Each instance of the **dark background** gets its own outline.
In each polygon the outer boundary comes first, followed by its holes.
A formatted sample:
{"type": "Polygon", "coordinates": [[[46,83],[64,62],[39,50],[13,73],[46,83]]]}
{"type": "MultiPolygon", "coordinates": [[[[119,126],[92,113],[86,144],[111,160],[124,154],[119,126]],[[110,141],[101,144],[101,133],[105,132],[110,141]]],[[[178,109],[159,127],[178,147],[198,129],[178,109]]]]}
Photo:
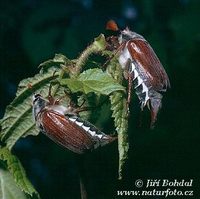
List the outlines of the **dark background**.
{"type": "MultiPolygon", "coordinates": [[[[14,0],[1,2],[0,21],[0,117],[3,117],[5,108],[14,98],[19,81],[39,72],[37,67],[41,62],[53,57],[55,53],[62,53],[71,58],[76,58],[80,53],[94,38],[104,31],[106,20],[115,19],[121,27],[129,26],[133,30],[144,36],[150,43],[156,52],[168,73],[171,83],[171,89],[164,95],[163,106],[154,130],[149,130],[147,111],[143,114],[142,127],[138,128],[139,108],[132,107],[132,118],[130,126],[130,144],[129,159],[125,171],[125,179],[121,182],[117,182],[118,157],[116,143],[86,156],[81,162],[84,168],[86,183],[90,198],[100,199],[115,198],[117,190],[135,190],[134,181],[139,178],[145,180],[146,178],[153,179],[194,179],[193,189],[200,186],[200,176],[199,147],[200,143],[199,120],[200,116],[199,105],[199,89],[200,57],[199,53],[200,37],[200,0],[171,0],[167,1],[161,0],[126,0],[122,1],[118,0],[105,1],[99,0],[66,0],[54,1],[24,0],[18,1],[14,0]]],[[[43,135],[35,137],[29,137],[18,142],[14,150],[22,162],[31,181],[44,199],[74,199],[79,198],[79,185],[76,160],[71,152],[63,150],[43,135]]],[[[194,198],[198,198],[196,190],[194,198]]]]}

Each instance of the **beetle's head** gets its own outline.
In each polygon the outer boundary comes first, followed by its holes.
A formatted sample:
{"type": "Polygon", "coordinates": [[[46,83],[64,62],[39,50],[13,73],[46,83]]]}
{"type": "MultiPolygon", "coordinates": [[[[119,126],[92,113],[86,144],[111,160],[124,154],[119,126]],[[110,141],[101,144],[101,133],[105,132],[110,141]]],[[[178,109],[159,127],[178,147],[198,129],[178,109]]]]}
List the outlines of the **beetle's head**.
{"type": "Polygon", "coordinates": [[[41,98],[43,97],[39,94],[34,93],[32,97],[32,103],[33,105],[41,98]]]}
{"type": "Polygon", "coordinates": [[[36,118],[39,112],[47,105],[47,101],[39,94],[34,94],[32,97],[33,112],[34,119],[35,118],[36,118]]]}

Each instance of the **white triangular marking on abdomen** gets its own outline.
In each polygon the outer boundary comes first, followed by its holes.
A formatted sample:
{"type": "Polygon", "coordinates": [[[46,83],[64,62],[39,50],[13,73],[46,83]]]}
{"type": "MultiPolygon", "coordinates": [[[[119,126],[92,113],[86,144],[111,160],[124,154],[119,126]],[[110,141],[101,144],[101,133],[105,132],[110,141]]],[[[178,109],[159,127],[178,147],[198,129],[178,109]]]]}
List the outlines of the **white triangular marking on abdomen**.
{"type": "Polygon", "coordinates": [[[91,136],[95,137],[99,137],[97,138],[102,139],[103,136],[105,136],[101,134],[97,134],[96,131],[87,130],[89,131],[87,131],[91,136]]]}
{"type": "Polygon", "coordinates": [[[82,122],[78,122],[76,119],[75,123],[79,126],[82,127],[83,123],[82,122]]]}
{"type": "Polygon", "coordinates": [[[142,93],[145,93],[145,105],[148,100],[149,98],[149,90],[147,86],[146,86],[144,82],[142,84],[143,88],[142,93]]]}
{"type": "Polygon", "coordinates": [[[142,84],[143,88],[142,93],[150,91],[149,90],[147,86],[146,86],[144,82],[142,84]]]}
{"type": "Polygon", "coordinates": [[[69,120],[73,122],[77,121],[76,120],[75,118],[70,118],[69,116],[69,120]]]}
{"type": "Polygon", "coordinates": [[[132,61],[131,63],[131,71],[129,72],[135,72],[136,71],[137,73],[135,65],[132,61]]]}
{"type": "Polygon", "coordinates": [[[88,133],[92,135],[93,136],[95,136],[96,132],[94,131],[88,130],[88,133]]]}
{"type": "Polygon", "coordinates": [[[149,89],[148,88],[141,77],[139,75],[136,69],[134,71],[134,75],[137,74],[138,76],[134,78],[135,81],[137,77],[138,82],[136,86],[135,87],[136,90],[142,83],[142,92],[140,93],[145,93],[145,98],[143,102],[142,100],[142,107],[144,107],[149,99],[150,99],[149,94],[149,89]]]}
{"type": "Polygon", "coordinates": [[[101,134],[96,134],[96,136],[100,138],[101,140],[103,136],[102,134],[101,134]]]}
{"type": "Polygon", "coordinates": [[[149,94],[149,89],[146,85],[143,80],[140,76],[136,68],[136,65],[134,64],[134,60],[133,60],[131,55],[127,47],[127,45],[122,52],[119,57],[119,62],[123,70],[124,69],[125,69],[127,65],[128,60],[131,60],[131,64],[130,67],[131,67],[129,71],[130,73],[134,73],[133,82],[137,77],[138,82],[136,86],[135,85],[135,89],[142,84],[142,93],[145,93],[145,99],[141,102],[143,107],[144,107],[149,99],[150,99],[149,94]]]}
{"type": "Polygon", "coordinates": [[[131,74],[133,71],[134,75],[133,82],[139,75],[139,73],[137,71],[135,66],[133,62],[131,64],[131,74]]]}
{"type": "Polygon", "coordinates": [[[138,78],[138,85],[135,86],[135,89],[143,83],[143,80],[138,76],[137,80],[138,78]]]}
{"type": "Polygon", "coordinates": [[[82,127],[87,133],[89,131],[90,127],[87,127],[83,125],[82,127]]]}

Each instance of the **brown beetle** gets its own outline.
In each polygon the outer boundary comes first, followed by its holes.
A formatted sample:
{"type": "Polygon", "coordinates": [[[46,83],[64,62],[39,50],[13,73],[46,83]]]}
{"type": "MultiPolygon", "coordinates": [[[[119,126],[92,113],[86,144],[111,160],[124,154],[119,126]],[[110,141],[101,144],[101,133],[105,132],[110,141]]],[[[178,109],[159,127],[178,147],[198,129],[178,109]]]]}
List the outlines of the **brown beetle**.
{"type": "Polygon", "coordinates": [[[75,153],[82,154],[84,153],[105,145],[117,139],[117,137],[113,137],[105,134],[95,127],[95,126],[88,122],[83,120],[79,117],[77,113],[78,111],[70,106],[66,107],[59,104],[59,100],[55,100],[49,93],[48,101],[39,94],[34,94],[33,99],[33,116],[35,120],[37,127],[46,135],[55,142],[60,145],[74,152],[75,153]]]}
{"type": "MultiPolygon", "coordinates": [[[[128,97],[127,102],[130,103],[132,84],[141,103],[141,110],[147,105],[151,112],[151,126],[152,128],[157,118],[157,114],[161,106],[162,94],[161,96],[160,92],[166,91],[169,86],[170,88],[170,82],[168,76],[159,59],[150,45],[144,38],[144,37],[126,28],[125,30],[119,32],[118,40],[119,46],[117,49],[117,53],[119,53],[119,62],[121,66],[124,71],[124,76],[128,81],[128,97]]],[[[114,31],[118,31],[117,24],[112,20],[107,23],[106,28],[114,31]]],[[[115,40],[112,37],[111,41],[115,40]]],[[[115,47],[116,45],[116,39],[115,41],[115,47]]]]}

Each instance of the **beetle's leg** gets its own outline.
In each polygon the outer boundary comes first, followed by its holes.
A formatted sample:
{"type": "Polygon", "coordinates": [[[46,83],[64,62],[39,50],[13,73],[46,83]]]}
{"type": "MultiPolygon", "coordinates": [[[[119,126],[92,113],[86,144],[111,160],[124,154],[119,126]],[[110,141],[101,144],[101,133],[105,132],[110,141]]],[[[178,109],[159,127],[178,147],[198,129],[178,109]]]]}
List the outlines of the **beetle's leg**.
{"type": "MultiPolygon", "coordinates": [[[[52,105],[57,104],[57,101],[56,103],[57,100],[56,101],[52,95],[52,91],[51,93],[52,89],[52,82],[50,82],[49,90],[48,95],[49,104],[52,105]]],[[[52,75],[53,79],[55,77],[55,73],[58,72],[56,70],[53,72],[53,77],[52,75]]]]}
{"type": "Polygon", "coordinates": [[[66,90],[64,90],[65,95],[62,96],[56,99],[51,95],[51,91],[50,91],[52,87],[50,83],[50,88],[48,96],[49,101],[51,105],[59,105],[60,104],[60,100],[61,101],[65,98],[69,98],[69,105],[73,107],[75,107],[75,105],[72,101],[70,96],[69,93],[68,94],[66,90]]]}
{"type": "Polygon", "coordinates": [[[52,83],[50,83],[48,95],[49,104],[52,105],[56,104],[55,103],[55,100],[51,93],[52,87],[52,83]]]}
{"type": "Polygon", "coordinates": [[[95,109],[102,106],[103,105],[105,101],[102,102],[96,106],[87,107],[83,107],[83,106],[85,102],[85,99],[84,101],[80,106],[75,109],[75,113],[77,113],[77,114],[84,111],[94,110],[95,109]]]}
{"type": "Polygon", "coordinates": [[[76,107],[76,103],[74,102],[72,98],[73,98],[72,93],[71,91],[64,90],[65,96],[63,98],[65,97],[69,99],[69,105],[72,107],[76,107]]]}
{"type": "Polygon", "coordinates": [[[116,50],[114,49],[111,51],[115,51],[113,53],[103,65],[102,68],[106,68],[107,66],[114,57],[117,56],[124,47],[125,45],[125,43],[120,44],[122,45],[116,45],[115,49],[116,48],[116,50]]]}
{"type": "MultiPolygon", "coordinates": [[[[88,111],[96,108],[94,107],[88,107],[84,106],[86,107],[82,106],[84,105],[86,101],[84,98],[83,101],[81,104],[80,106],[79,104],[79,106],[75,108],[75,111],[77,114],[84,111],[88,111]]],[[[72,104],[72,106],[73,106],[73,105],[72,104]]]]}
{"type": "Polygon", "coordinates": [[[79,107],[83,107],[84,103],[85,105],[86,100],[84,98],[83,101],[79,107]]]}
{"type": "Polygon", "coordinates": [[[61,100],[64,100],[62,99],[66,97],[67,96],[63,96],[54,100],[54,105],[59,105],[61,100]]]}
{"type": "Polygon", "coordinates": [[[78,113],[91,110],[95,109],[97,107],[80,107],[76,108],[74,112],[78,114],[78,113]]]}

